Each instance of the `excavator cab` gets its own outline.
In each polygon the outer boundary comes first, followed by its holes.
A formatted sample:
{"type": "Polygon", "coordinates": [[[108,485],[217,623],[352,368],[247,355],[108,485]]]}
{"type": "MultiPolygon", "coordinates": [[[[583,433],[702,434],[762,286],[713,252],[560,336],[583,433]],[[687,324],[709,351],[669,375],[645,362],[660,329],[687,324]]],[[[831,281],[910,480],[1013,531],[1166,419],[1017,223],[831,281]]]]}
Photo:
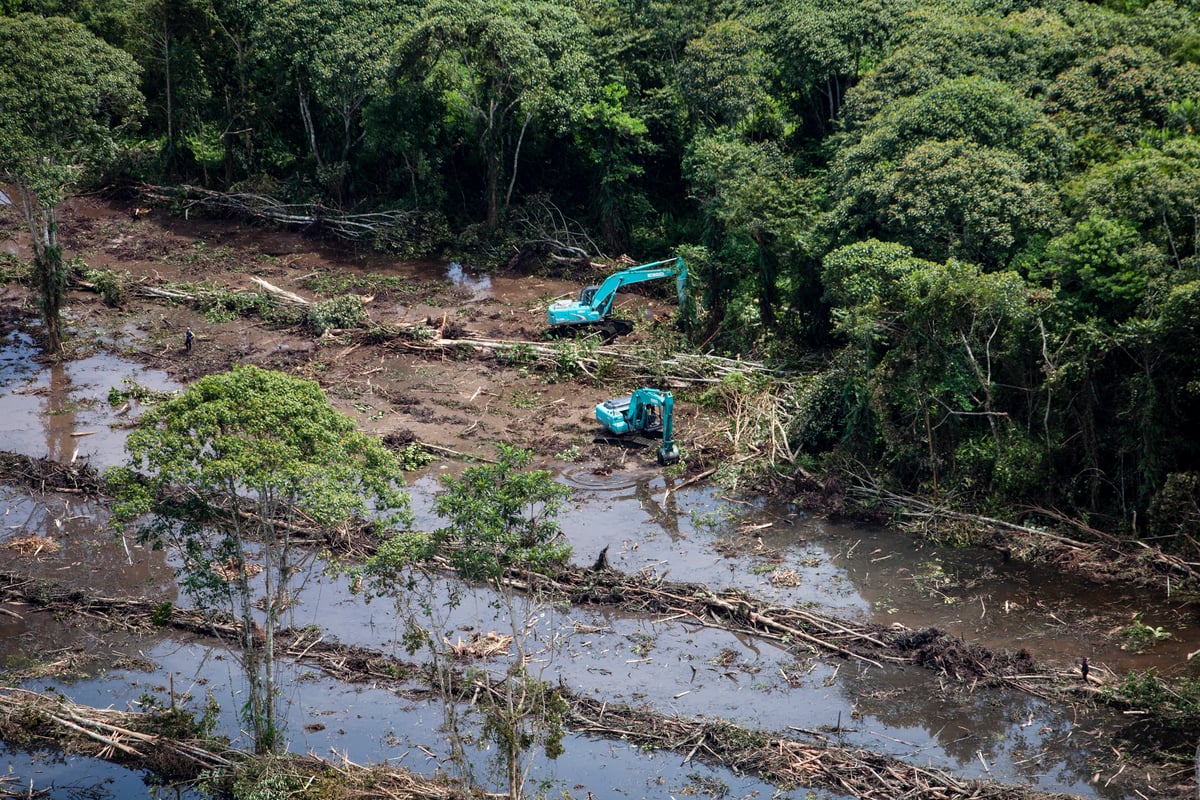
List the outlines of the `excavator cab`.
{"type": "Polygon", "coordinates": [[[597,418],[609,432],[617,435],[634,434],[651,435],[661,433],[662,443],[657,452],[657,460],[660,465],[665,466],[676,463],[680,460],[680,453],[673,437],[673,395],[647,386],[636,390],[629,396],[613,399],[597,404],[595,412],[597,418]]]}

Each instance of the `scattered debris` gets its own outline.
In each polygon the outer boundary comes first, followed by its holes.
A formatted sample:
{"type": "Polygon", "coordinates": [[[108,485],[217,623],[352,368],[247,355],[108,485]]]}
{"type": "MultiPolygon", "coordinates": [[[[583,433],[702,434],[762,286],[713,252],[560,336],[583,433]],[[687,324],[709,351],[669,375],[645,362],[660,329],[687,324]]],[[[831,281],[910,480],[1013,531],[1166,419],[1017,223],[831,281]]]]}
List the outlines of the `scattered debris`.
{"type": "Polygon", "coordinates": [[[51,554],[60,551],[60,544],[55,540],[41,535],[32,535],[9,540],[3,545],[8,549],[14,550],[23,556],[35,557],[42,553],[51,554]]]}
{"type": "Polygon", "coordinates": [[[469,640],[464,642],[461,638],[453,645],[447,640],[443,640],[455,658],[463,660],[476,659],[487,659],[509,655],[513,637],[509,635],[503,635],[493,631],[486,633],[474,632],[469,640]]]}

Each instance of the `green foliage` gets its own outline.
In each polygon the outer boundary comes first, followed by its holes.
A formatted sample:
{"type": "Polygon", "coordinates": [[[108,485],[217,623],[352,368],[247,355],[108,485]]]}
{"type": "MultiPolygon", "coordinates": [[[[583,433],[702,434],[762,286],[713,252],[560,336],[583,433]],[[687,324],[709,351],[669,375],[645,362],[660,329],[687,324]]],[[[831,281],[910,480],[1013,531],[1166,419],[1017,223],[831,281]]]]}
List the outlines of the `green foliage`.
{"type": "Polygon", "coordinates": [[[31,275],[31,265],[21,260],[15,255],[4,251],[0,256],[0,284],[17,283],[28,281],[31,275]]]}
{"type": "Polygon", "coordinates": [[[1186,552],[1191,548],[1190,537],[1200,524],[1200,472],[1181,472],[1168,475],[1162,487],[1154,496],[1150,509],[1150,533],[1155,538],[1164,542],[1164,546],[1186,552]]]}
{"type": "Polygon", "coordinates": [[[1027,239],[1050,230],[1057,212],[1050,186],[1030,178],[1031,166],[1015,153],[959,139],[941,141],[926,139],[894,162],[885,161],[868,173],[847,180],[845,193],[830,224],[840,225],[840,240],[878,230],[883,236],[908,245],[919,255],[933,259],[962,258],[993,267],[1001,267],[1027,239]]]}
{"type": "Polygon", "coordinates": [[[267,319],[272,315],[274,306],[271,296],[267,292],[253,291],[234,291],[219,287],[210,287],[197,294],[199,306],[207,321],[214,324],[229,322],[249,316],[259,316],[267,319]]]}
{"type": "Polygon", "coordinates": [[[236,800],[287,800],[301,795],[311,783],[309,777],[295,769],[286,757],[252,759],[235,773],[229,793],[236,800]]]}
{"type": "Polygon", "coordinates": [[[114,153],[116,129],[140,116],[142,98],[137,87],[138,68],[128,54],[101,41],[81,25],[64,18],[21,13],[0,18],[0,152],[0,182],[14,188],[33,248],[34,277],[47,345],[52,352],[61,348],[61,309],[66,296],[67,274],[58,240],[57,206],[86,173],[106,164],[114,153]]]}
{"type": "Polygon", "coordinates": [[[563,563],[570,554],[570,546],[561,540],[557,517],[570,494],[569,488],[556,482],[548,470],[526,470],[532,458],[532,453],[500,443],[497,463],[467,467],[460,476],[446,476],[443,480],[445,489],[435,500],[435,512],[450,523],[435,533],[435,544],[444,550],[456,569],[470,579],[498,580],[508,568],[548,569],[563,563]]]}
{"type": "Polygon", "coordinates": [[[1143,245],[1132,223],[1107,218],[1094,214],[1076,225],[1074,229],[1050,241],[1041,264],[1032,269],[1029,277],[1052,280],[1066,305],[1078,319],[1094,318],[1118,321],[1126,319],[1138,309],[1154,276],[1164,271],[1165,258],[1153,245],[1143,245]]]}
{"type": "Polygon", "coordinates": [[[1166,640],[1174,638],[1172,634],[1159,626],[1151,626],[1146,624],[1140,619],[1140,615],[1134,615],[1132,622],[1121,631],[1121,636],[1123,640],[1122,649],[1140,650],[1166,640]]]}
{"type": "Polygon", "coordinates": [[[1047,113],[1058,120],[1075,136],[1089,136],[1109,141],[1118,146],[1135,144],[1144,130],[1162,127],[1167,121],[1171,103],[1192,94],[1194,79],[1189,73],[1179,71],[1164,56],[1144,48],[1119,45],[1065,71],[1048,87],[1045,105],[1047,113]]]}
{"type": "Polygon", "coordinates": [[[251,589],[251,563],[261,563],[267,587],[275,587],[264,600],[264,624],[272,632],[300,571],[291,551],[291,527],[302,513],[307,523],[331,530],[371,514],[387,525],[408,525],[408,497],[400,489],[403,476],[392,454],[377,441],[356,430],[353,421],[333,409],[316,383],[250,366],[239,366],[230,372],[201,378],[181,394],[146,411],[127,441],[127,465],[105,473],[113,498],[113,523],[120,529],[136,524],[141,540],[173,550],[182,587],[204,611],[232,611],[239,622],[241,655],[249,687],[243,714],[253,732],[256,752],[272,752],[283,735],[276,725],[272,634],[260,641],[253,635],[257,615],[251,589]],[[230,508],[242,509],[247,515],[225,513],[230,508]]]}
{"type": "MultiPolygon", "coordinates": [[[[317,524],[336,525],[356,513],[366,513],[368,500],[375,501],[377,513],[407,509],[407,496],[394,488],[404,482],[393,457],[378,441],[355,430],[353,421],[333,409],[317,384],[280,373],[241,365],[230,372],[201,378],[180,395],[148,410],[128,440],[129,469],[149,468],[151,484],[162,489],[185,485],[206,504],[228,501],[234,496],[258,496],[260,503],[285,502],[305,511],[317,524]]],[[[216,523],[211,510],[156,497],[152,511],[178,523],[216,523]]]]}
{"type": "MultiPolygon", "coordinates": [[[[1186,259],[1194,259],[1200,247],[1194,222],[1200,190],[1200,138],[1186,137],[1167,141],[1159,147],[1142,146],[1113,161],[1095,165],[1065,186],[1068,207],[1080,221],[1097,214],[1124,226],[1132,225],[1141,240],[1137,243],[1127,242],[1127,246],[1145,249],[1142,244],[1155,246],[1163,253],[1169,255],[1177,267],[1187,263],[1186,259]]],[[[1147,255],[1125,255],[1132,262],[1146,261],[1147,255]]]]}
{"type": "Polygon", "coordinates": [[[507,366],[518,367],[525,367],[534,365],[537,361],[537,354],[529,343],[518,343],[513,345],[507,345],[497,348],[494,355],[497,361],[507,366]]]}
{"type": "Polygon", "coordinates": [[[396,458],[401,469],[407,472],[422,469],[437,459],[430,451],[417,442],[411,442],[396,453],[396,458]]]}
{"type": "Polygon", "coordinates": [[[1134,708],[1150,711],[1163,716],[1181,715],[1186,716],[1200,713],[1200,680],[1188,679],[1174,683],[1169,683],[1152,671],[1136,672],[1130,671],[1118,686],[1104,691],[1108,696],[1128,704],[1134,708]]]}
{"type": "Polygon", "coordinates": [[[165,602],[155,606],[151,618],[151,622],[154,626],[159,627],[166,625],[171,619],[174,609],[173,603],[169,602],[165,602]]]}
{"type": "Polygon", "coordinates": [[[112,307],[120,307],[126,299],[127,295],[126,283],[128,279],[128,274],[119,274],[109,269],[85,269],[84,274],[84,279],[93,284],[106,305],[112,307]]]}
{"type": "Polygon", "coordinates": [[[570,380],[588,371],[585,362],[595,360],[598,343],[595,339],[565,339],[554,344],[554,377],[560,380],[570,380]]]}
{"type": "Polygon", "coordinates": [[[755,31],[738,20],[721,20],[707,27],[700,35],[688,42],[679,67],[679,77],[682,93],[693,115],[711,127],[744,125],[752,121],[755,114],[766,110],[768,106],[765,77],[767,65],[762,39],[755,31]]]}
{"type": "Polygon", "coordinates": [[[115,386],[110,388],[107,399],[108,403],[112,406],[118,406],[130,400],[134,400],[147,405],[163,402],[176,396],[176,391],[165,391],[153,390],[141,385],[129,378],[123,378],[121,382],[125,388],[119,389],[115,386]]]}
{"type": "Polygon", "coordinates": [[[361,298],[357,295],[342,295],[313,305],[308,312],[308,323],[315,331],[322,332],[329,329],[349,329],[358,327],[369,320],[361,298]]]}

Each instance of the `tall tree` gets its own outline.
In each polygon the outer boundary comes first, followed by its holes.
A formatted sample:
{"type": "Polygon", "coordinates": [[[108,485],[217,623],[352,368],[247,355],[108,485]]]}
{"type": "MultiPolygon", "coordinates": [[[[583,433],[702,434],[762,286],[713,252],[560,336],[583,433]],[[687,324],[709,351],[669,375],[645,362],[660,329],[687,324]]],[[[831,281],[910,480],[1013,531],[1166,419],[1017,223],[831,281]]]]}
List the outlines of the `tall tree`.
{"type": "Polygon", "coordinates": [[[423,22],[400,44],[400,60],[409,75],[436,90],[455,126],[474,139],[484,168],[486,217],[489,227],[495,227],[513,195],[525,140],[536,120],[562,129],[591,95],[587,57],[578,44],[588,33],[573,5],[552,0],[522,0],[497,7],[461,0],[436,0],[425,10],[423,22]]]}
{"type": "Polygon", "coordinates": [[[80,24],[64,18],[24,14],[0,18],[0,179],[14,186],[32,241],[34,268],[47,350],[55,354],[61,350],[61,310],[65,297],[67,277],[58,237],[57,206],[92,166],[102,165],[115,149],[115,135],[119,128],[139,117],[143,100],[137,86],[138,69],[129,55],[101,41],[80,24]]]}
{"type": "Polygon", "coordinates": [[[810,185],[796,175],[791,162],[774,142],[744,143],[724,131],[695,141],[684,166],[688,179],[716,238],[713,249],[739,252],[752,259],[757,270],[744,263],[730,270],[720,269],[718,261],[709,265],[714,268],[704,277],[706,310],[710,333],[725,322],[725,311],[741,277],[755,275],[751,291],[756,300],[758,321],[768,333],[774,330],[780,303],[781,259],[808,248],[805,233],[815,215],[816,199],[810,185]]]}
{"type": "Polygon", "coordinates": [[[239,624],[239,647],[250,691],[244,714],[253,732],[255,751],[273,752],[282,741],[276,705],[275,633],[283,612],[293,603],[296,583],[304,574],[291,537],[301,519],[332,532],[355,523],[369,511],[394,524],[407,524],[408,497],[398,488],[403,478],[394,455],[374,439],[356,430],[353,421],[334,410],[316,383],[244,365],[228,373],[204,377],[179,396],[147,412],[127,441],[128,465],[110,473],[110,484],[118,498],[113,517],[123,524],[140,520],[143,539],[171,548],[178,558],[184,587],[204,610],[232,612],[239,624]],[[263,591],[261,616],[254,594],[263,591]]]}
{"type": "Polygon", "coordinates": [[[201,125],[201,105],[208,95],[208,71],[202,60],[201,46],[209,36],[210,17],[208,0],[136,0],[131,14],[132,32],[130,48],[146,71],[144,83],[152,126],[163,131],[162,170],[168,180],[175,181],[187,174],[183,169],[190,154],[184,144],[185,137],[198,131],[201,125]]]}
{"type": "Polygon", "coordinates": [[[383,91],[388,67],[387,54],[410,21],[410,3],[377,0],[262,0],[254,37],[265,60],[286,72],[292,84],[304,136],[304,144],[315,166],[319,180],[339,204],[346,203],[353,154],[363,138],[362,113],[367,104],[383,91]]]}

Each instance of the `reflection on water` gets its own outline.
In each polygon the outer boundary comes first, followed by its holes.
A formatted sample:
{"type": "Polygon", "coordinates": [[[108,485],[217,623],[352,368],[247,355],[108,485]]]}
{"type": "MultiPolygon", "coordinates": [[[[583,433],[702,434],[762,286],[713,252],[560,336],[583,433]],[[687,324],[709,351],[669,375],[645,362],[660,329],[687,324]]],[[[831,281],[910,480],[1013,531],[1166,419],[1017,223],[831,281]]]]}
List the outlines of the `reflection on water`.
{"type": "Polygon", "coordinates": [[[450,262],[446,276],[453,284],[469,292],[474,300],[484,299],[492,295],[492,278],[485,273],[481,274],[474,274],[458,262],[450,262]]]}
{"type": "Polygon", "coordinates": [[[109,403],[109,390],[128,390],[130,381],[150,390],[165,392],[179,387],[164,371],[147,369],[136,363],[111,354],[101,353],[80,360],[46,366],[35,361],[38,350],[28,336],[20,332],[14,332],[0,341],[0,449],[67,462],[85,459],[99,469],[118,464],[124,459],[125,425],[141,411],[138,401],[132,399],[115,407],[109,403]]]}
{"type": "MultiPolygon", "coordinates": [[[[1165,670],[1198,646],[1194,611],[1083,584],[1058,572],[1011,563],[990,551],[943,549],[896,532],[835,525],[783,507],[725,497],[718,487],[685,486],[655,469],[596,474],[587,466],[571,465],[560,476],[576,492],[560,522],[579,565],[590,565],[604,547],[614,568],[721,588],[740,588],[773,602],[918,627],[932,624],[995,648],[1028,646],[1037,659],[1067,666],[1077,652],[1119,670],[1151,659],[1165,670]],[[1127,623],[1131,608],[1178,638],[1137,657],[1078,634],[1127,623]]],[[[539,612],[534,630],[550,679],[610,701],[651,705],[665,713],[724,718],[765,730],[804,729],[925,765],[1098,797],[1111,790],[1092,783],[1088,759],[1103,749],[1083,731],[1095,728],[1104,714],[1074,716],[1034,698],[945,681],[929,670],[871,667],[813,657],[764,639],[734,635],[687,617],[662,618],[581,607],[539,612]]],[[[173,387],[168,377],[106,354],[49,369],[35,365],[30,341],[14,333],[0,352],[0,432],[6,449],[105,466],[122,461],[125,417],[107,403],[108,391],[127,377],[156,390],[173,387]]],[[[283,666],[292,749],[344,752],[357,763],[392,759],[427,775],[439,769],[445,754],[438,707],[406,701],[388,691],[338,684],[295,664],[283,666]]],[[[161,692],[168,672],[179,690],[200,700],[211,691],[226,715],[221,725],[233,736],[241,729],[233,715],[242,694],[236,657],[220,648],[166,638],[128,643],[108,632],[101,639],[67,622],[21,608],[0,627],[7,663],[26,663],[52,647],[96,645],[143,654],[161,665],[154,673],[116,672],[62,686],[78,702],[124,707],[144,691],[161,692]]],[[[167,562],[112,537],[102,505],[60,495],[36,500],[15,489],[0,493],[6,519],[0,540],[35,534],[60,542],[62,550],[29,556],[19,567],[105,595],[130,592],[177,600],[167,562]]],[[[539,776],[627,796],[685,795],[692,774],[714,777],[742,795],[773,789],[668,757],[639,753],[617,742],[575,737],[560,762],[542,764],[539,776]]],[[[393,604],[380,599],[366,606],[343,579],[317,571],[310,577],[286,623],[317,626],[341,641],[399,653],[404,631],[393,604]]],[[[503,630],[508,623],[490,592],[476,588],[438,630],[452,640],[464,630],[503,630]]],[[[442,524],[432,510],[440,483],[433,469],[410,484],[418,527],[428,530],[442,524]]],[[[19,772],[31,768],[19,754],[7,753],[19,772]]],[[[426,598],[437,608],[446,596],[435,593],[426,598]]]]}

